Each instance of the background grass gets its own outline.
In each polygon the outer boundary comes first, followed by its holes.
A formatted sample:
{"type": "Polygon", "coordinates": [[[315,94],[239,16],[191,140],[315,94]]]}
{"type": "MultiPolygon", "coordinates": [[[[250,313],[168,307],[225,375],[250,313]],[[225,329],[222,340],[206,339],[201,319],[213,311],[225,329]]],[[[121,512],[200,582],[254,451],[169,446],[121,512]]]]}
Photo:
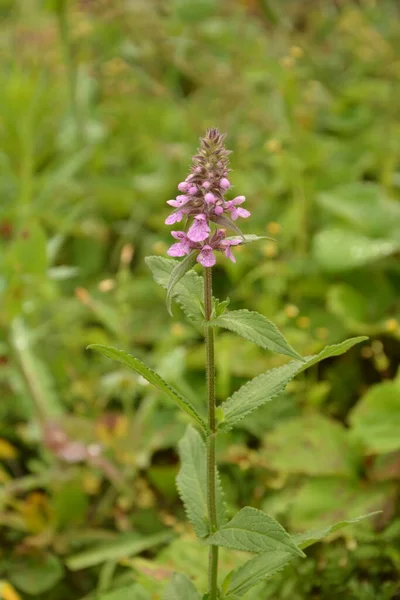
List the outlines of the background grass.
{"type": "MultiPolygon", "coordinates": [[[[176,446],[187,420],[142,379],[84,349],[91,343],[111,343],[143,359],[201,407],[204,395],[202,338],[176,306],[174,321],[166,313],[164,292],[154,284],[143,260],[148,254],[164,255],[170,241],[165,200],[174,196],[206,127],[216,126],[229,134],[235,190],[246,195],[252,218],[243,225],[246,233],[268,234],[278,240],[239,248],[235,267],[222,258],[216,271],[216,292],[222,300],[229,295],[232,307],[258,310],[274,321],[304,356],[351,335],[368,334],[369,342],[311,370],[294,381],[284,395],[241,423],[241,430],[227,434],[218,454],[230,509],[250,504],[263,508],[294,532],[373,510],[383,510],[373,524],[345,530],[341,540],[310,550],[308,558],[248,595],[247,599],[397,599],[400,558],[399,480],[400,476],[400,323],[400,119],[400,8],[394,1],[162,0],[0,0],[0,296],[0,384],[1,388],[0,465],[0,575],[4,598],[79,599],[157,599],[172,569],[188,572],[203,586],[206,559],[185,520],[174,484],[177,467],[176,446]]],[[[217,394],[221,401],[250,377],[286,361],[222,331],[217,339],[217,394]]],[[[223,571],[238,563],[239,553],[223,553],[223,571]]]]}

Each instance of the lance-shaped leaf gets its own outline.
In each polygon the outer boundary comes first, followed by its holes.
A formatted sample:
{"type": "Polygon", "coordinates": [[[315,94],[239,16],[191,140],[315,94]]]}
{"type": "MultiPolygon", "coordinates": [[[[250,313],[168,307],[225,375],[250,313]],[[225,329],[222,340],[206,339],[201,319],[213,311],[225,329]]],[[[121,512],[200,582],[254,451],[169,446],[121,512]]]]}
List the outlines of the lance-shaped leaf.
{"type": "MultiPolygon", "coordinates": [[[[268,578],[280,571],[291,561],[295,558],[291,553],[282,551],[260,554],[244,564],[230,572],[223,582],[223,589],[226,594],[238,595],[240,597],[253,587],[263,580],[268,578]]],[[[323,528],[294,536],[293,541],[297,544],[299,548],[305,548],[319,541],[331,533],[351,524],[372,516],[377,513],[370,513],[370,514],[348,521],[342,521],[330,527],[323,528]]]]}
{"type": "MultiPolygon", "coordinates": [[[[180,305],[187,316],[194,321],[200,322],[203,318],[201,307],[203,300],[203,279],[193,270],[189,270],[176,282],[170,293],[180,305]]],[[[151,270],[154,278],[156,282],[165,289],[167,289],[171,280],[172,272],[182,263],[175,260],[157,256],[150,256],[145,259],[147,264],[151,270]]]]}
{"type": "Polygon", "coordinates": [[[370,518],[380,513],[380,511],[376,511],[350,520],[343,520],[333,525],[313,530],[293,536],[293,540],[299,548],[304,549],[310,546],[331,534],[345,527],[359,522],[365,519],[370,518]]]}
{"type": "Polygon", "coordinates": [[[244,385],[219,407],[219,418],[220,422],[219,429],[228,431],[242,419],[265,403],[271,400],[281,393],[289,382],[297,375],[308,368],[327,358],[341,355],[355,345],[367,339],[364,335],[359,337],[352,338],[338,344],[325,347],[319,354],[305,357],[304,361],[293,361],[280,367],[272,369],[267,372],[256,377],[244,385]]]}
{"type": "MultiPolygon", "coordinates": [[[[265,240],[264,239],[276,242],[277,240],[274,238],[267,236],[260,236],[253,234],[243,234],[241,242],[241,244],[246,244],[261,240],[265,240]]],[[[231,240],[234,239],[237,239],[237,236],[230,236],[225,239],[231,240]]]]}
{"type": "Polygon", "coordinates": [[[121,350],[108,346],[97,344],[92,344],[87,348],[95,350],[107,357],[116,360],[138,373],[176,403],[179,407],[193,418],[201,427],[206,434],[208,431],[208,426],[199,414],[194,406],[155,372],[138,359],[121,350]]]}
{"type": "Polygon", "coordinates": [[[176,285],[182,278],[196,263],[197,251],[193,251],[182,260],[178,262],[173,269],[168,283],[166,300],[168,312],[172,317],[172,304],[173,292],[176,285]]]}
{"type": "Polygon", "coordinates": [[[171,578],[166,588],[162,597],[162,600],[201,600],[201,596],[190,579],[186,575],[182,574],[174,573],[171,578]]]}
{"type": "Polygon", "coordinates": [[[305,556],[295,543],[292,538],[278,522],[261,511],[251,507],[245,507],[238,512],[232,519],[206,540],[207,544],[222,546],[238,550],[249,552],[260,553],[280,551],[284,551],[295,556],[305,556]]]}
{"type": "Polygon", "coordinates": [[[275,325],[265,317],[258,313],[244,309],[235,311],[227,311],[217,318],[211,321],[208,325],[223,327],[240,335],[244,338],[258,345],[263,348],[279,354],[283,354],[297,359],[304,360],[288,342],[275,325]]]}
{"type": "Polygon", "coordinates": [[[245,241],[245,237],[244,235],[234,222],[230,220],[230,219],[223,215],[212,215],[211,220],[224,227],[224,228],[228,228],[233,230],[234,231],[239,234],[243,241],[244,242],[245,241]]]}
{"type": "MultiPolygon", "coordinates": [[[[181,462],[181,468],[177,478],[177,485],[180,496],[184,504],[188,519],[192,524],[196,533],[200,538],[204,538],[208,536],[210,532],[210,527],[208,518],[207,501],[207,457],[206,446],[200,435],[193,427],[189,426],[184,436],[179,444],[179,451],[181,462]]],[[[217,473],[216,491],[217,489],[217,514],[218,526],[224,525],[226,521],[225,506],[223,498],[222,491],[217,473]]]]}

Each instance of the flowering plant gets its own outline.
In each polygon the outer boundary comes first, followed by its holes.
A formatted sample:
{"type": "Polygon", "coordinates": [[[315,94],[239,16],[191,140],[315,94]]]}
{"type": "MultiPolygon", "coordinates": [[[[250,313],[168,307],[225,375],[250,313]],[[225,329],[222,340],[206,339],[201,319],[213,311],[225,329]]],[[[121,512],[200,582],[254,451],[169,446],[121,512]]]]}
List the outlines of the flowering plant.
{"type": "Polygon", "coordinates": [[[169,226],[186,220],[185,230],[171,231],[176,241],[167,251],[170,257],[185,257],[182,261],[150,256],[147,261],[157,283],[167,289],[167,306],[175,298],[191,321],[203,327],[205,343],[205,370],[207,386],[206,415],[140,360],[123,351],[100,345],[90,346],[108,357],[116,359],[140,374],[178,405],[196,423],[196,428],[189,425],[180,445],[181,468],[177,480],[178,489],[188,517],[198,537],[209,549],[208,590],[200,592],[184,573],[174,575],[167,586],[163,600],[237,600],[244,597],[252,587],[281,569],[292,560],[305,556],[304,549],[339,528],[364,518],[360,517],[318,530],[292,536],[276,521],[262,511],[251,507],[243,508],[233,516],[227,513],[216,463],[216,439],[233,428],[245,417],[280,394],[293,377],[326,358],[340,355],[367,338],[359,336],[325,348],[317,355],[301,357],[272,322],[259,313],[246,310],[227,310],[227,302],[220,302],[212,296],[212,268],[216,262],[215,252],[222,251],[227,258],[235,262],[233,246],[261,239],[256,235],[244,235],[235,223],[240,218],[248,218],[251,213],[242,207],[246,197],[237,196],[230,200],[225,198],[230,190],[228,151],[224,146],[224,136],[216,129],[210,129],[202,140],[189,174],[177,187],[181,193],[167,203],[175,209],[165,221],[169,226]],[[215,363],[214,332],[217,327],[230,330],[265,349],[292,358],[290,362],[260,375],[249,381],[217,407],[215,396],[215,363]],[[232,571],[220,582],[218,575],[218,547],[253,553],[254,557],[232,571]],[[203,279],[193,269],[197,262],[203,267],[203,279]],[[227,230],[232,230],[235,235],[226,237],[227,230]]]}

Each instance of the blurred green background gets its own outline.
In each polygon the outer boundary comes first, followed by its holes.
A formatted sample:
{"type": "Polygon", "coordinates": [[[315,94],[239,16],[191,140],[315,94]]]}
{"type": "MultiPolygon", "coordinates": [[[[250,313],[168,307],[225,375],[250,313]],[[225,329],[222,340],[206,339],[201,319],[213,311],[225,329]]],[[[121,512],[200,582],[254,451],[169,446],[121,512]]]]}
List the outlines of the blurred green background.
{"type": "MultiPolygon", "coordinates": [[[[44,600],[157,600],[172,569],[189,573],[203,587],[207,558],[187,523],[173,483],[178,467],[176,447],[187,423],[183,416],[141,378],[84,349],[91,343],[111,343],[145,360],[200,406],[204,396],[202,336],[175,306],[173,321],[166,312],[164,291],[154,283],[143,259],[149,254],[164,255],[170,241],[165,200],[175,196],[177,183],[185,177],[199,138],[210,125],[227,132],[232,155],[232,181],[254,215],[242,226],[245,232],[277,238],[238,249],[236,266],[221,258],[215,273],[216,294],[222,299],[229,295],[232,307],[258,310],[275,322],[303,356],[352,335],[367,334],[370,341],[303,374],[278,398],[223,439],[218,452],[228,504],[233,511],[247,503],[267,511],[294,532],[375,510],[383,511],[368,525],[347,529],[331,545],[319,544],[301,561],[246,596],[250,600],[332,599],[389,600],[399,599],[400,537],[399,498],[400,462],[400,201],[400,5],[394,0],[112,0],[0,0],[0,383],[1,389],[0,462],[0,594],[6,600],[37,598],[44,600]]],[[[286,361],[222,331],[217,339],[217,399],[223,400],[247,379],[286,361]]],[[[223,571],[238,563],[239,553],[222,553],[223,571]]]]}

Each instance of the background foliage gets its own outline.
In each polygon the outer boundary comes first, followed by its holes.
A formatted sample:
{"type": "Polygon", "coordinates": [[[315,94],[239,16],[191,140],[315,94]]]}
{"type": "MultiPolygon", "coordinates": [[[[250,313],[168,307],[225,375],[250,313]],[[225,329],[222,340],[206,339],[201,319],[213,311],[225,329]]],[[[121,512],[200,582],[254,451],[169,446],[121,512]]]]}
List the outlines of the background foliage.
{"type": "MultiPolygon", "coordinates": [[[[393,1],[196,0],[51,0],[0,0],[0,195],[0,384],[1,388],[0,465],[0,588],[4,598],[156,600],[173,570],[189,573],[200,587],[204,584],[207,549],[199,546],[186,522],[174,483],[178,467],[177,445],[187,422],[166,397],[146,385],[145,380],[85,349],[89,343],[110,343],[143,358],[201,408],[204,395],[201,332],[189,324],[176,305],[174,321],[166,314],[164,292],[154,283],[143,259],[149,254],[164,255],[169,241],[165,200],[175,195],[176,184],[184,177],[198,138],[209,125],[229,132],[234,184],[246,196],[254,217],[243,228],[278,239],[240,248],[235,267],[222,260],[216,271],[216,291],[221,300],[229,295],[232,307],[259,310],[278,325],[302,356],[352,335],[368,334],[370,341],[315,367],[292,382],[285,394],[242,421],[239,433],[227,433],[218,454],[230,509],[252,504],[279,518],[293,533],[374,510],[382,511],[373,524],[346,529],[338,541],[312,548],[306,561],[294,565],[246,597],[289,600],[345,598],[386,600],[399,598],[400,536],[398,501],[400,471],[400,322],[400,203],[400,126],[398,101],[400,84],[400,8],[393,1]]],[[[221,331],[217,341],[217,392],[221,402],[248,378],[287,361],[221,331]]],[[[238,562],[238,553],[222,551],[223,570],[227,571],[238,562]]]]}

